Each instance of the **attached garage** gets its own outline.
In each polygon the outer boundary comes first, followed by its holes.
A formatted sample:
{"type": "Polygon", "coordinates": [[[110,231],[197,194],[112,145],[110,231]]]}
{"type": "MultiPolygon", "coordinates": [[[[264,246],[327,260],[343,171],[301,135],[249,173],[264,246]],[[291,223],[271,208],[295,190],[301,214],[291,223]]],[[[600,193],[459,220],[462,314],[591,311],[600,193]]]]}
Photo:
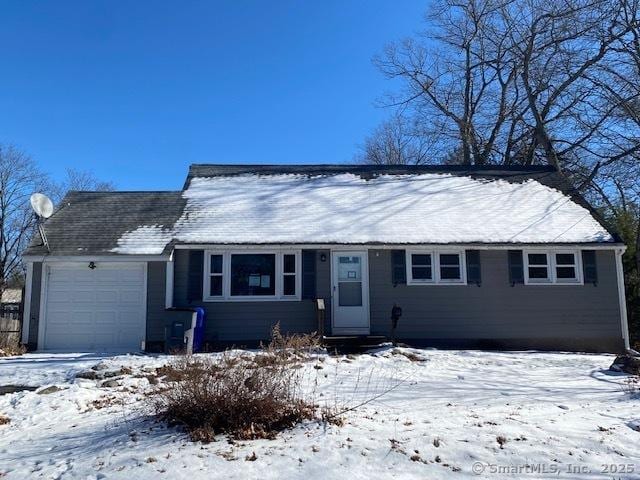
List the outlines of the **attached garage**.
{"type": "Polygon", "coordinates": [[[146,312],[146,265],[142,263],[116,262],[91,264],[90,269],[88,263],[79,263],[59,264],[51,263],[44,266],[43,277],[43,298],[38,343],[40,349],[48,350],[83,351],[139,351],[145,334],[146,312]]]}

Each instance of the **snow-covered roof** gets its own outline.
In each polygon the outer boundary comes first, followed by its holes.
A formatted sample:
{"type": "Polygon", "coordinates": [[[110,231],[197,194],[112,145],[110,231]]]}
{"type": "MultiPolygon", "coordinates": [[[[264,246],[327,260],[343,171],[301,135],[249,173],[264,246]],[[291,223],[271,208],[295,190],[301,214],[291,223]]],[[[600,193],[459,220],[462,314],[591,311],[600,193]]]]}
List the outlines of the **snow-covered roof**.
{"type": "Polygon", "coordinates": [[[518,184],[503,180],[486,180],[448,174],[384,175],[369,179],[347,173],[328,176],[280,175],[241,175],[228,177],[194,178],[184,193],[187,202],[183,214],[174,227],[174,240],[186,243],[340,243],[348,244],[385,243],[399,244],[498,243],[597,242],[613,240],[611,236],[593,217],[590,212],[559,191],[531,179],[518,184]]]}
{"type": "MultiPolygon", "coordinates": [[[[162,254],[176,244],[541,244],[574,244],[616,242],[615,238],[596,218],[586,203],[579,197],[570,194],[556,172],[546,169],[519,169],[465,170],[457,167],[413,168],[407,167],[371,168],[359,166],[338,166],[324,169],[319,166],[249,167],[193,166],[181,195],[143,197],[145,208],[135,208],[135,225],[133,217],[119,227],[117,236],[101,234],[98,224],[86,232],[110,240],[100,244],[101,252],[111,254],[162,254]]],[[[60,226],[78,221],[68,216],[60,226]]],[[[87,248],[78,250],[79,254],[90,253],[87,248]]],[[[76,206],[76,215],[81,214],[83,208],[76,206]]],[[[111,200],[120,192],[111,192],[111,200]]]]}

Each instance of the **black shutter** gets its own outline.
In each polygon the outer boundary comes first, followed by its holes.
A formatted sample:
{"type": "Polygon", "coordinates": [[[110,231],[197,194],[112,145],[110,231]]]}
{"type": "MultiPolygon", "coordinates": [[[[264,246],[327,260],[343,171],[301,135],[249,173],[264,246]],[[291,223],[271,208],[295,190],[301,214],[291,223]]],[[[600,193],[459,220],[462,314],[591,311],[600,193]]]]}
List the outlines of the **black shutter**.
{"type": "Polygon", "coordinates": [[[392,250],[391,254],[392,270],[392,282],[394,287],[399,284],[407,284],[406,267],[406,255],[405,250],[392,250]]]}
{"type": "Polygon", "coordinates": [[[596,252],[593,250],[583,250],[582,253],[583,273],[584,277],[584,283],[586,284],[590,283],[597,287],[598,278],[596,262],[596,252]]]}
{"type": "Polygon", "coordinates": [[[509,274],[509,279],[512,286],[524,283],[524,273],[523,258],[523,254],[522,250],[508,250],[509,274]]]}
{"type": "Polygon", "coordinates": [[[480,251],[476,250],[466,250],[466,255],[467,282],[469,284],[480,286],[481,284],[481,274],[480,255],[480,251]]]}
{"type": "Polygon", "coordinates": [[[316,299],[316,250],[302,250],[302,299],[316,299]]]}
{"type": "Polygon", "coordinates": [[[204,250],[189,250],[188,275],[187,299],[189,303],[196,301],[202,301],[203,289],[204,259],[204,250]]]}

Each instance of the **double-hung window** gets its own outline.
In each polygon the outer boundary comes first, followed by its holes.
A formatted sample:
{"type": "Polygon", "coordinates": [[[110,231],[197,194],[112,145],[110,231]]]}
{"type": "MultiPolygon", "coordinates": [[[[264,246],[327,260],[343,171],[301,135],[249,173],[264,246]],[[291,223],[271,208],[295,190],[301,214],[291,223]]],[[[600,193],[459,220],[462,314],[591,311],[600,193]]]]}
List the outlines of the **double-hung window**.
{"type": "Polygon", "coordinates": [[[466,284],[466,279],[464,251],[407,251],[407,284],[412,285],[445,284],[466,284]]]}
{"type": "Polygon", "coordinates": [[[208,289],[204,292],[206,297],[208,292],[209,297],[221,298],[223,295],[223,254],[211,254],[208,261],[209,269],[207,273],[209,281],[208,289]]]}
{"type": "Polygon", "coordinates": [[[556,283],[580,283],[579,273],[578,257],[577,253],[571,252],[560,252],[554,254],[554,259],[555,277],[556,283]]]}
{"type": "Polygon", "coordinates": [[[525,284],[578,284],[582,283],[580,256],[578,251],[548,251],[533,250],[524,252],[525,270],[525,284]]]}
{"type": "Polygon", "coordinates": [[[438,253],[439,265],[439,277],[438,279],[440,283],[460,283],[464,281],[464,276],[462,270],[462,253],[438,253]]]}
{"type": "Polygon", "coordinates": [[[227,252],[207,251],[205,257],[204,288],[204,301],[210,301],[299,300],[301,291],[301,251],[233,251],[227,252]]]}
{"type": "Polygon", "coordinates": [[[298,256],[294,254],[286,253],[282,255],[283,262],[282,281],[282,295],[286,297],[294,297],[299,294],[298,290],[299,266],[298,256]]]}
{"type": "Polygon", "coordinates": [[[433,253],[411,253],[409,257],[410,259],[410,267],[411,273],[410,278],[417,283],[426,283],[434,281],[433,272],[433,253]]]}
{"type": "Polygon", "coordinates": [[[549,254],[545,252],[527,252],[527,261],[528,265],[527,267],[528,279],[530,283],[546,283],[551,282],[551,268],[549,258],[549,254]]]}

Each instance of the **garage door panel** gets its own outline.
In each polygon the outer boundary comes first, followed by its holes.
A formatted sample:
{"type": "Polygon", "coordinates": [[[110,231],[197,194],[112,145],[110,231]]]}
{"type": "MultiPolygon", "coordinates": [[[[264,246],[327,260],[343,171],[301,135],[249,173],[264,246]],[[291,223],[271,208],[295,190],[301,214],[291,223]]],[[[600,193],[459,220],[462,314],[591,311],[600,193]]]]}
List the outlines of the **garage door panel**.
{"type": "Polygon", "coordinates": [[[45,349],[77,350],[138,350],[143,339],[144,324],[146,315],[145,294],[145,269],[143,264],[123,264],[119,265],[100,263],[95,270],[88,269],[86,264],[79,264],[71,266],[49,266],[45,312],[45,349]]]}
{"type": "Polygon", "coordinates": [[[113,290],[101,289],[95,293],[94,303],[98,305],[105,304],[109,305],[119,301],[120,294],[118,290],[113,290]]]}
{"type": "Polygon", "coordinates": [[[73,270],[67,269],[60,270],[56,272],[52,271],[50,275],[50,280],[53,282],[63,284],[67,283],[76,284],[89,283],[93,281],[93,277],[92,273],[89,269],[85,268],[86,269],[77,269],[73,270]]]}
{"type": "Polygon", "coordinates": [[[96,323],[92,325],[92,335],[96,336],[100,335],[104,336],[106,335],[110,335],[114,336],[117,332],[117,330],[113,328],[111,324],[103,323],[96,323]]]}
{"type": "Polygon", "coordinates": [[[139,304],[143,301],[143,295],[139,292],[133,291],[120,291],[120,302],[124,303],[139,304]]]}
{"type": "Polygon", "coordinates": [[[70,301],[76,304],[89,303],[95,303],[98,297],[96,292],[88,290],[77,290],[72,293],[70,301]]]}
{"type": "Polygon", "coordinates": [[[86,339],[76,335],[70,335],[52,334],[47,338],[48,344],[47,348],[52,349],[66,349],[64,350],[82,349],[83,346],[86,339]]]}
{"type": "Polygon", "coordinates": [[[112,334],[108,333],[103,334],[97,333],[95,337],[95,344],[97,348],[101,347],[106,348],[110,345],[117,343],[117,340],[112,334]]]}
{"type": "Polygon", "coordinates": [[[69,324],[70,320],[71,320],[69,316],[66,312],[55,312],[49,311],[47,318],[47,324],[49,325],[53,324],[54,325],[65,325],[69,324]]]}
{"type": "Polygon", "coordinates": [[[68,315],[69,319],[68,324],[69,324],[69,328],[75,331],[82,327],[86,327],[87,331],[94,324],[93,317],[92,313],[84,312],[73,312],[68,315]]]}
{"type": "Polygon", "coordinates": [[[97,311],[94,313],[93,320],[97,325],[103,324],[107,324],[111,327],[117,325],[118,321],[118,312],[111,310],[108,311],[97,311]]]}
{"type": "Polygon", "coordinates": [[[110,268],[106,269],[98,269],[101,270],[99,274],[102,282],[106,284],[118,284],[124,282],[141,282],[143,279],[144,273],[136,267],[131,268],[126,267],[119,269],[114,269],[110,268]]]}
{"type": "Polygon", "coordinates": [[[68,303],[68,302],[72,301],[73,295],[74,292],[69,290],[55,289],[49,289],[48,301],[49,305],[64,304],[68,303]]]}

